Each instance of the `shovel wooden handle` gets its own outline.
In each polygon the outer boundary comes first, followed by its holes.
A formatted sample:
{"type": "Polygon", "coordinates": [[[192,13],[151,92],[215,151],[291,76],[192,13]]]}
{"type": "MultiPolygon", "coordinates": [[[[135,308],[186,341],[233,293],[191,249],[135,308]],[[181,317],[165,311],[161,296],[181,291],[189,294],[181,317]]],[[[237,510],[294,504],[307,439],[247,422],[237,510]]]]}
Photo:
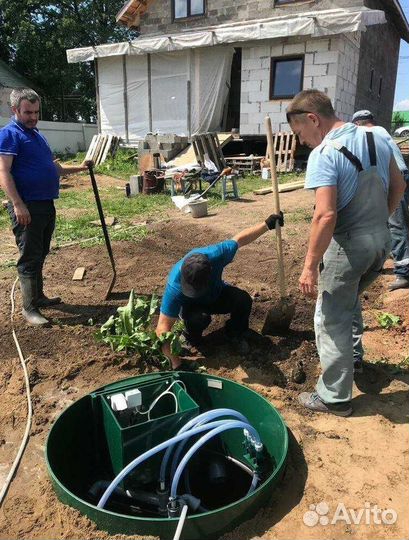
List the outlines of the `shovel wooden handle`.
{"type": "MultiPolygon", "coordinates": [[[[269,116],[265,116],[265,126],[267,138],[267,146],[270,165],[274,206],[274,213],[279,214],[280,212],[280,206],[277,175],[275,157],[275,149],[273,143],[273,138],[271,120],[269,116]]],[[[275,230],[276,236],[278,267],[279,287],[281,299],[287,297],[286,290],[283,255],[281,232],[281,226],[276,222],[275,230]]]]}

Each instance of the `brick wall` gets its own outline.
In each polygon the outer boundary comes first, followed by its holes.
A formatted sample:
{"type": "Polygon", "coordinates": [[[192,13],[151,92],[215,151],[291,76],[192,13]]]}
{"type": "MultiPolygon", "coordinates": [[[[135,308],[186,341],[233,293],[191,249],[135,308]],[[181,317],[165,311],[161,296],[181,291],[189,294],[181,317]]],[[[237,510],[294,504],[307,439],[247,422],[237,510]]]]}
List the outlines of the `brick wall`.
{"type": "Polygon", "coordinates": [[[233,22],[248,21],[295,13],[300,13],[315,10],[321,10],[346,7],[363,6],[363,0],[337,0],[334,7],[334,0],[314,0],[298,3],[278,6],[274,6],[274,0],[206,0],[206,15],[198,17],[193,17],[187,20],[172,21],[172,0],[156,0],[145,14],[141,17],[140,28],[142,35],[149,35],[161,33],[176,33],[184,30],[233,22]]]}
{"type": "Polygon", "coordinates": [[[254,44],[242,48],[242,68],[240,129],[243,134],[255,134],[264,133],[264,120],[266,113],[270,115],[274,131],[288,131],[289,127],[286,121],[285,111],[290,99],[274,100],[269,100],[271,58],[297,54],[304,55],[304,70],[303,89],[316,88],[325,92],[333,101],[336,111],[342,118],[349,119],[353,112],[355,100],[356,79],[358,66],[359,48],[359,35],[339,36],[326,39],[313,39],[301,41],[288,40],[280,41],[276,40],[254,44]]]}

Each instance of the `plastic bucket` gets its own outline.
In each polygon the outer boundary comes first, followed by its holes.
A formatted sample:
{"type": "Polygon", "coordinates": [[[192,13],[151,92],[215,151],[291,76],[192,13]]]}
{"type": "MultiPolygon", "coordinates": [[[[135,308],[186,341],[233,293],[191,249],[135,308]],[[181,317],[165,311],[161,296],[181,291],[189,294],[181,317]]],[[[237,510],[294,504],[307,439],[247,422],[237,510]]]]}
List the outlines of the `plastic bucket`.
{"type": "Polygon", "coordinates": [[[189,204],[190,209],[191,211],[192,217],[196,218],[200,218],[208,215],[208,211],[207,200],[202,200],[204,201],[195,201],[189,204]]]}

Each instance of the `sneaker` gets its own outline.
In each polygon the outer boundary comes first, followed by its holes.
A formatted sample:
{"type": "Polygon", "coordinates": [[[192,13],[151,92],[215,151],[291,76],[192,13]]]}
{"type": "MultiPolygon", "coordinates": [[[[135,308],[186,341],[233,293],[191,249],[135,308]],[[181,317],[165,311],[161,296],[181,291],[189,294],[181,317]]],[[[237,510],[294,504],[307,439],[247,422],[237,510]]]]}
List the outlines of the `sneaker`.
{"type": "Polygon", "coordinates": [[[399,289],[408,288],[409,286],[409,278],[407,278],[403,276],[397,276],[395,280],[389,284],[388,289],[391,291],[399,289]]]}
{"type": "Polygon", "coordinates": [[[302,406],[315,412],[321,412],[333,414],[339,416],[346,417],[352,414],[353,410],[350,402],[328,403],[324,403],[321,399],[316,392],[308,393],[310,392],[304,392],[298,395],[298,400],[302,406]]]}

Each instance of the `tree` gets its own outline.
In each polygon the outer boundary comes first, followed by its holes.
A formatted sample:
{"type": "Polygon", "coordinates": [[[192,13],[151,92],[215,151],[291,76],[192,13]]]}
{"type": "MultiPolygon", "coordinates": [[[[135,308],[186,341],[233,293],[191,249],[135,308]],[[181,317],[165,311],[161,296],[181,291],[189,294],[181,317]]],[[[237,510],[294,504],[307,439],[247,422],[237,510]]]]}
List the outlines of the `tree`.
{"type": "Polygon", "coordinates": [[[95,98],[95,83],[93,65],[88,63],[74,64],[67,64],[66,49],[128,40],[136,35],[115,22],[115,15],[122,3],[117,0],[65,0],[48,3],[35,0],[0,0],[0,18],[2,43],[0,47],[0,56],[21,74],[33,82],[33,85],[42,97],[42,119],[73,121],[81,119],[87,121],[95,120],[96,115],[95,98]]]}

